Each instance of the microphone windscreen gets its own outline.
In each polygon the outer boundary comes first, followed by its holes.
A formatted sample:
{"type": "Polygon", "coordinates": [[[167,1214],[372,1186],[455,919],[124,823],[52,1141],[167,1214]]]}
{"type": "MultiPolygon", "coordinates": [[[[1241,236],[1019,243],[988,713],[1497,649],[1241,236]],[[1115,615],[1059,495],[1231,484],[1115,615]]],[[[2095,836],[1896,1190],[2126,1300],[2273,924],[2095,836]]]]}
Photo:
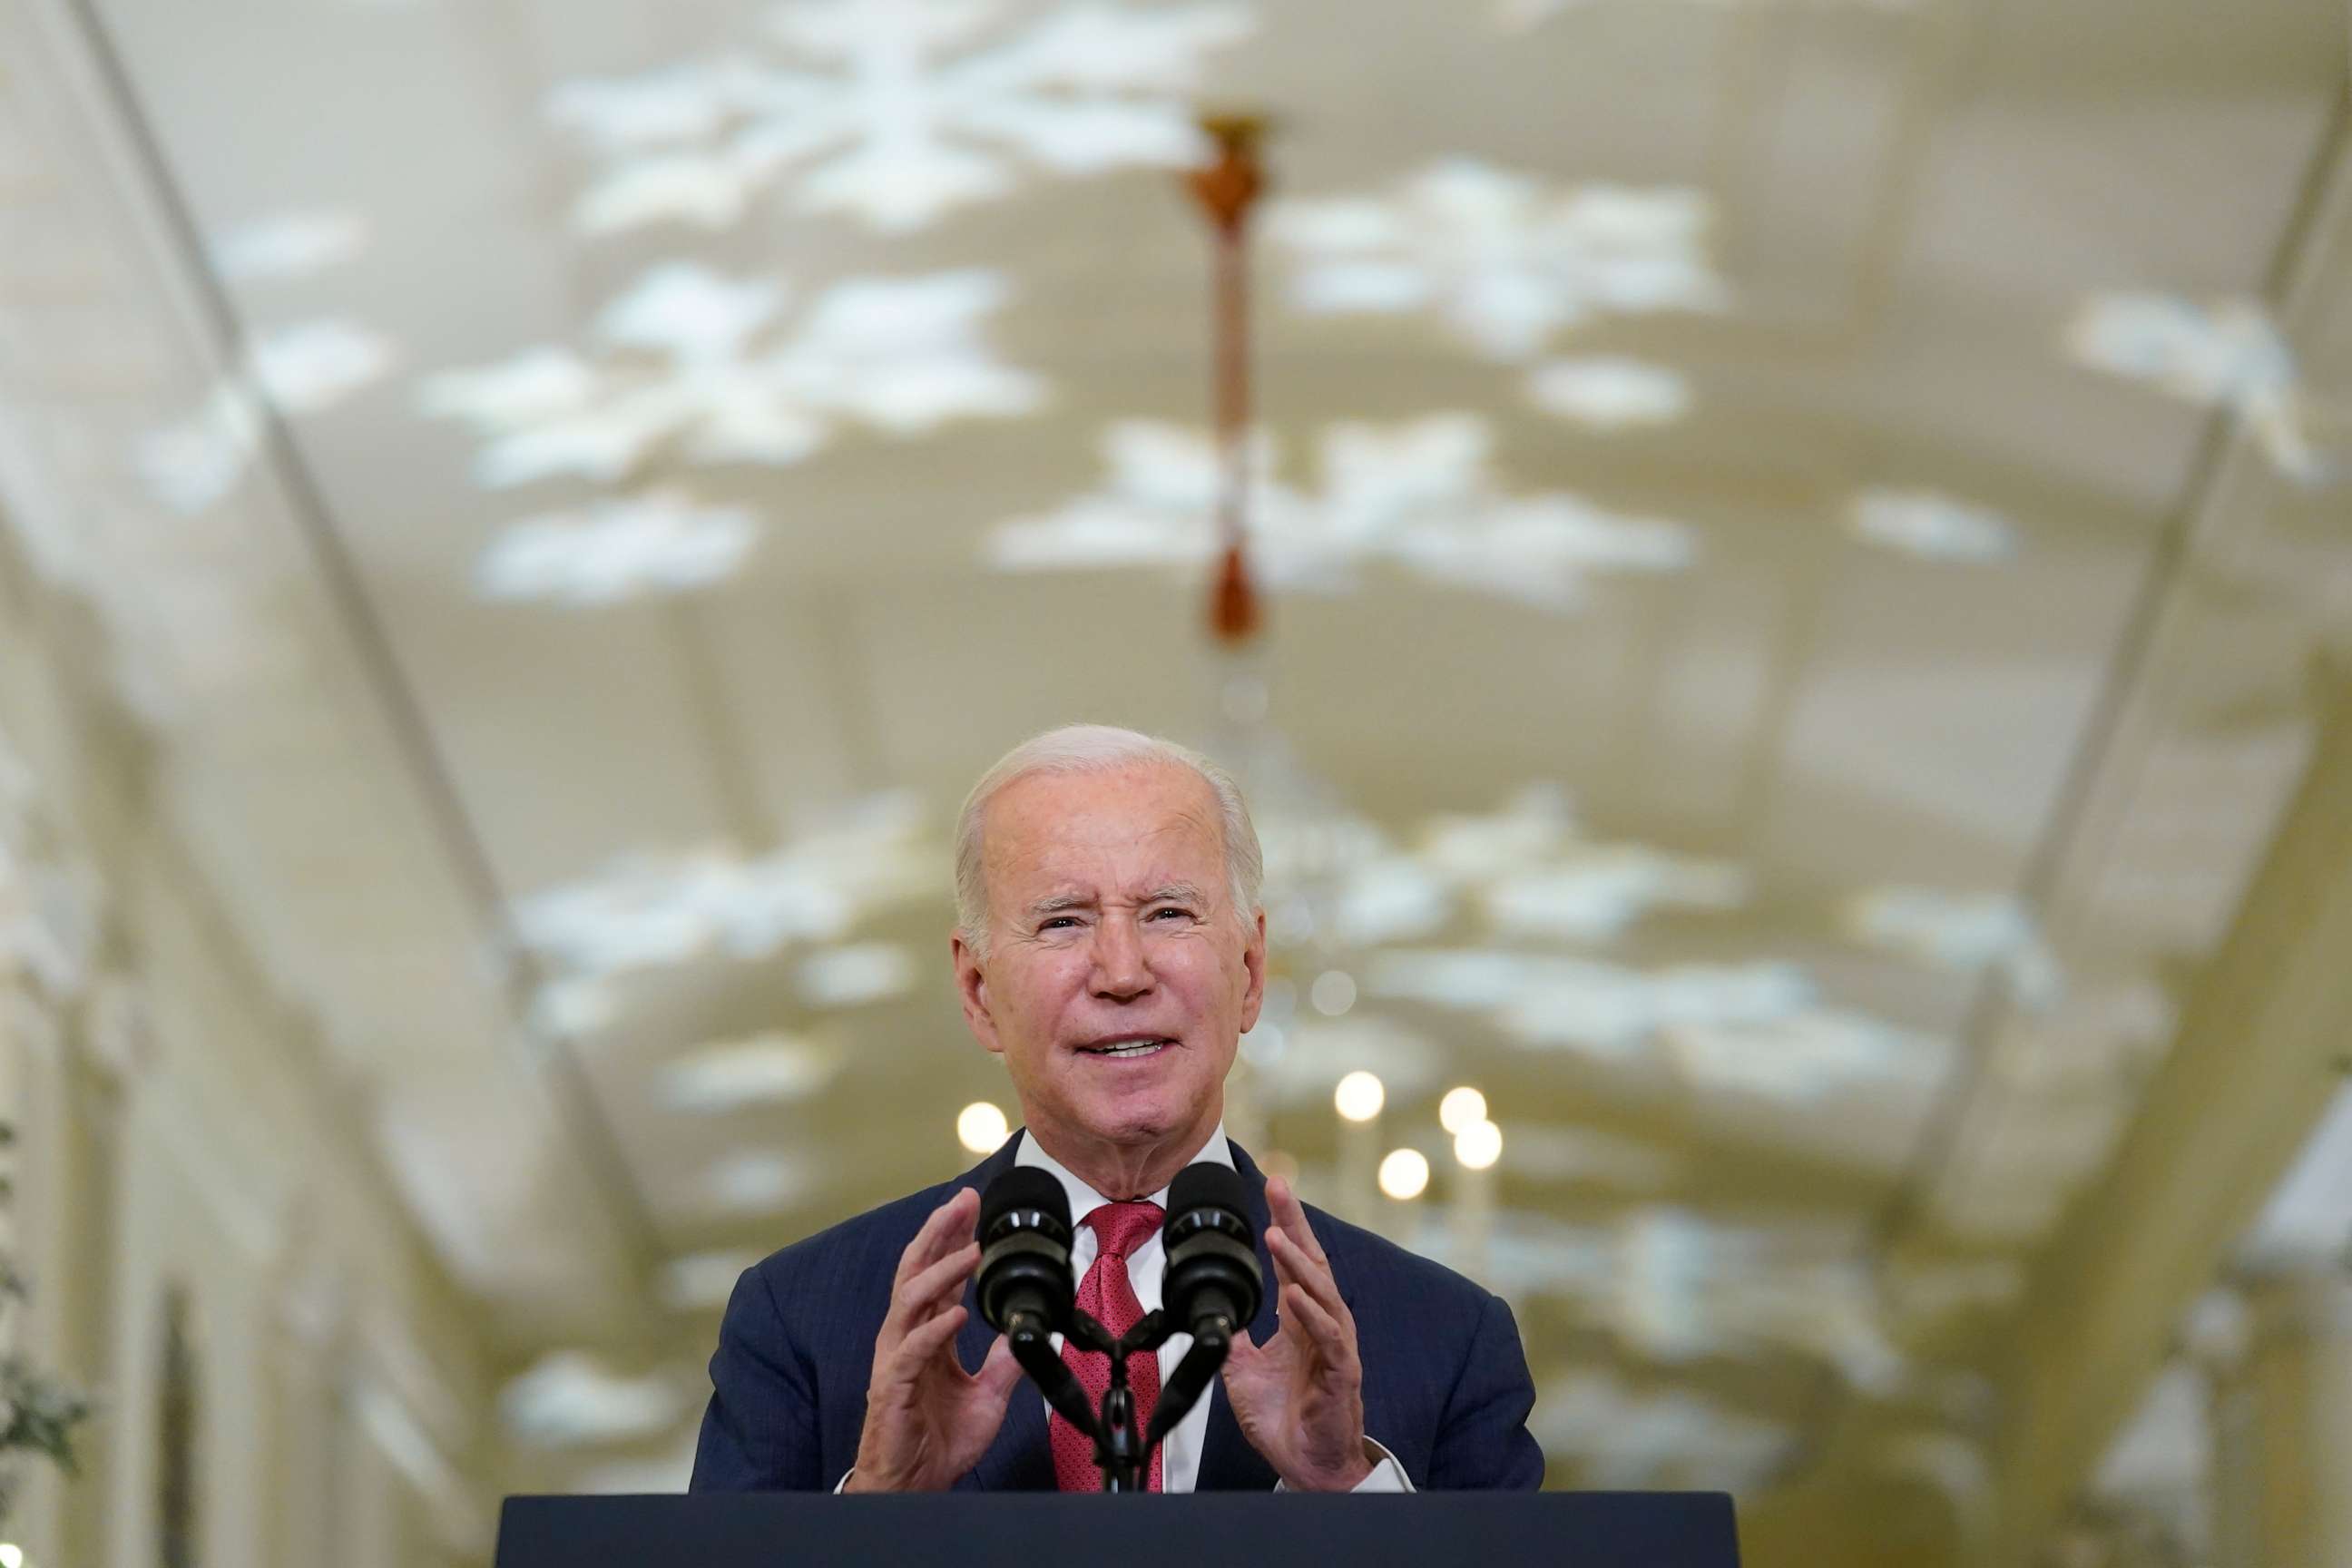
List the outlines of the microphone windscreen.
{"type": "Polygon", "coordinates": [[[1071,1229],[1067,1193],[1059,1180],[1041,1168],[1015,1166],[991,1181],[982,1196],[978,1232],[982,1238],[989,1237],[1006,1215],[1022,1210],[1042,1211],[1066,1237],[1071,1229]]]}
{"type": "Polygon", "coordinates": [[[1241,1221],[1245,1234],[1250,1233],[1247,1184],[1234,1168],[1213,1162],[1201,1162],[1183,1168],[1171,1184],[1168,1212],[1171,1218],[1204,1207],[1221,1209],[1241,1221]]]}

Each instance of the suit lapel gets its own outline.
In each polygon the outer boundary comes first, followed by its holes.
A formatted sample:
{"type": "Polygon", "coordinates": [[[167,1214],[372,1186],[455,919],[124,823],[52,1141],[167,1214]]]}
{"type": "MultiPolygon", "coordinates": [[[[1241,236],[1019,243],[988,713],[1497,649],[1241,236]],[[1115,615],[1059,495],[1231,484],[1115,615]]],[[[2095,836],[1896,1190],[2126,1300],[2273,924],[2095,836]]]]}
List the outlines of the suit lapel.
{"type": "MultiPolygon", "coordinates": [[[[1222,1376],[1213,1381],[1209,1392],[1210,1410],[1195,1490],[1271,1490],[1279,1478],[1245,1438],[1232,1411],[1222,1376]]],[[[1270,1221],[1264,1173],[1238,1143],[1228,1141],[1236,1170],[1244,1177],[1265,1292],[1248,1331],[1252,1342],[1263,1345],[1276,1332],[1276,1276],[1266,1237],[1270,1221]]]]}
{"type": "MultiPolygon", "coordinates": [[[[1043,1397],[1025,1377],[1013,1387],[1007,1412],[994,1441],[973,1469],[957,1482],[955,1489],[997,1490],[1056,1489],[1058,1484],[1052,1459],[1043,1397]]],[[[998,1335],[981,1316],[976,1279],[968,1285],[963,1300],[968,1317],[957,1335],[958,1357],[967,1372],[977,1373],[998,1335]]],[[[1003,1147],[958,1183],[982,1190],[1013,1164],[1022,1132],[1017,1132],[1003,1147]]]]}

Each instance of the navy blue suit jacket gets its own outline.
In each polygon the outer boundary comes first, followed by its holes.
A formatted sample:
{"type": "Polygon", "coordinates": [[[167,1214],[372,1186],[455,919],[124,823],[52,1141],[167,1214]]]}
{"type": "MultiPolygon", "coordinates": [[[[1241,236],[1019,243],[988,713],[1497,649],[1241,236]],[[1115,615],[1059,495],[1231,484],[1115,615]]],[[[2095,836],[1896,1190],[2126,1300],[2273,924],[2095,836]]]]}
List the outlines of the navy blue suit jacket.
{"type": "MultiPolygon", "coordinates": [[[[1013,1163],[1019,1135],[963,1176],[862,1215],[775,1253],[742,1275],[729,1303],[710,1371],[714,1391],[701,1426],[692,1490],[829,1490],[855,1464],[874,1351],[900,1256],[928,1216],[960,1187],[983,1188],[1013,1163]]],[[[1310,1223],[1357,1324],[1367,1432],[1397,1457],[1416,1489],[1536,1489],[1543,1479],[1543,1457],[1526,1426],[1534,1390],[1512,1313],[1500,1299],[1457,1274],[1311,1207],[1310,1223]]],[[[1055,1489],[1043,1399],[1026,1380],[1016,1386],[999,1436],[957,1489],[1055,1489]]],[[[1277,1477],[1247,1441],[1215,1380],[1196,1489],[1271,1489],[1277,1477]]],[[[1265,1279],[1276,1279],[1264,1238],[1268,1223],[1264,1175],[1237,1143],[1232,1151],[1249,1194],[1265,1279]]],[[[993,1339],[968,1287],[957,1352],[967,1370],[977,1370],[993,1339]]],[[[1272,1289],[1249,1330],[1261,1344],[1276,1331],[1272,1289]]]]}

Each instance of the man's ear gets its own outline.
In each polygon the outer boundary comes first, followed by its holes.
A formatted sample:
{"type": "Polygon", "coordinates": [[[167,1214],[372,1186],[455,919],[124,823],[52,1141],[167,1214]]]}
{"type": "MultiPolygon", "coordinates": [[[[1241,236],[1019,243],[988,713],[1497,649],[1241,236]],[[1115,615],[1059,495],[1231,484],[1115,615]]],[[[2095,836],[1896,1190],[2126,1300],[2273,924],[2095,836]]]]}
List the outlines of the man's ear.
{"type": "Polygon", "coordinates": [[[1241,1032],[1245,1034],[1255,1027],[1262,1006],[1265,977],[1266,944],[1265,911],[1257,909],[1247,929],[1243,959],[1247,977],[1241,1012],[1241,1032]]]}
{"type": "Polygon", "coordinates": [[[988,982],[983,963],[966,942],[961,931],[951,934],[950,947],[963,1016],[973,1036],[990,1052],[1002,1055],[1003,1048],[989,1005],[988,982]]]}

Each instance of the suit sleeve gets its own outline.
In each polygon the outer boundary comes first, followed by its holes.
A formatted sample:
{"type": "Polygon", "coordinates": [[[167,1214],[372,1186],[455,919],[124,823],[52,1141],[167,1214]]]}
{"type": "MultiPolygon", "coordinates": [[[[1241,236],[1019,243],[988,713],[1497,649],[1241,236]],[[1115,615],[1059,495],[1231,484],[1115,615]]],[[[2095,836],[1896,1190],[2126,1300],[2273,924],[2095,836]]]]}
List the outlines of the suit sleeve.
{"type": "Polygon", "coordinates": [[[1526,1424],[1534,1404],[1534,1387],[1513,1315],[1501,1298],[1489,1296],[1473,1333],[1461,1372],[1449,1396],[1429,1467],[1428,1489],[1538,1489],[1544,1479],[1544,1455],[1526,1424]]]}
{"type": "Polygon", "coordinates": [[[779,1311],[763,1268],[754,1268],[742,1274],[729,1302],[709,1371],[714,1390],[702,1421],[690,1491],[823,1490],[812,1368],[779,1311]]]}

